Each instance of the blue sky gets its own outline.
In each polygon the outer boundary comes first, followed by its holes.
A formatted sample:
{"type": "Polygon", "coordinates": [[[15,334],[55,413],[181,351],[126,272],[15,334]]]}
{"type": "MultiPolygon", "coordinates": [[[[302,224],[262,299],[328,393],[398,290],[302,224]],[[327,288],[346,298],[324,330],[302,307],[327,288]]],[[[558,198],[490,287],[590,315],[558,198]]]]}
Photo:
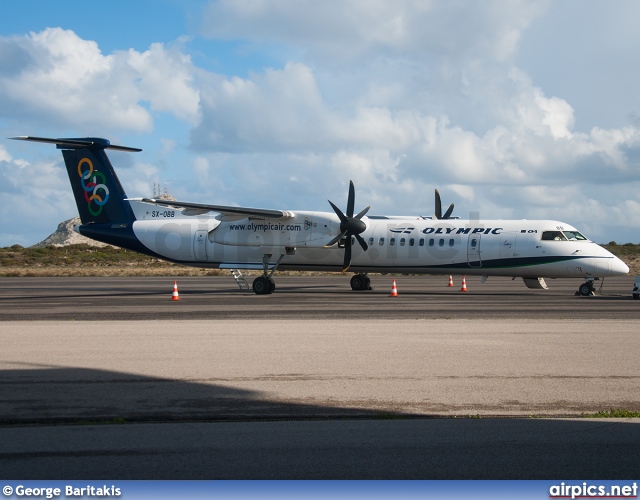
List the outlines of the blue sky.
{"type": "MultiPolygon", "coordinates": [[[[434,187],[440,189],[445,205],[454,201],[460,218],[478,211],[483,218],[555,219],[572,224],[596,241],[640,242],[640,64],[640,35],[634,23],[640,16],[640,3],[630,0],[568,0],[552,2],[522,0],[454,1],[313,1],[309,0],[80,2],[25,1],[0,3],[0,137],[23,135],[61,137],[101,136],[117,144],[143,148],[141,154],[111,153],[112,161],[129,196],[149,196],[156,182],[180,200],[284,209],[330,210],[326,199],[345,204],[349,179],[355,181],[358,206],[372,205],[371,214],[432,215],[434,187]]],[[[54,231],[58,223],[77,214],[59,152],[50,146],[0,139],[0,246],[35,244],[54,231]]]]}

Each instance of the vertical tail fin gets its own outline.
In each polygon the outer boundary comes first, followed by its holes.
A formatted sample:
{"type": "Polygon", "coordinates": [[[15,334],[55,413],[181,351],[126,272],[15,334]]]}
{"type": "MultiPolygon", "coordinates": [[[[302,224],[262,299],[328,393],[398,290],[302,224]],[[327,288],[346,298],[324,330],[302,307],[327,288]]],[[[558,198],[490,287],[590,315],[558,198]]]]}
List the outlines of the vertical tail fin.
{"type": "Polygon", "coordinates": [[[128,202],[124,201],[127,197],[103,148],[94,147],[66,149],[64,145],[59,147],[62,151],[80,217],[83,224],[94,223],[121,223],[133,221],[134,217],[128,202]]]}
{"type": "Polygon", "coordinates": [[[95,223],[125,223],[134,221],[135,217],[126,198],[126,194],[104,150],[110,149],[133,152],[141,151],[140,149],[111,145],[108,140],[99,138],[65,139],[53,139],[23,136],[14,139],[55,144],[62,152],[80,217],[83,225],[95,223]]]}

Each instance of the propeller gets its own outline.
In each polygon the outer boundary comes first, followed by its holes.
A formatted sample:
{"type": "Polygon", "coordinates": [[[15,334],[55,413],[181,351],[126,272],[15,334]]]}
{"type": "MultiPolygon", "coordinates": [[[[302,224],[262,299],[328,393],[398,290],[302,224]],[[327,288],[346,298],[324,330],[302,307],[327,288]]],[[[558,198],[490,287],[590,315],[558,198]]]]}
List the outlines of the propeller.
{"type": "Polygon", "coordinates": [[[371,206],[368,206],[355,216],[353,215],[355,202],[355,190],[353,182],[350,181],[346,215],[334,204],[329,199],[328,201],[340,220],[340,234],[325,245],[325,248],[331,247],[343,238],[346,238],[343,271],[344,273],[349,269],[351,261],[351,249],[352,241],[351,237],[354,236],[364,251],[368,250],[368,246],[360,234],[366,230],[366,225],[361,219],[369,210],[371,206]]]}
{"type": "Polygon", "coordinates": [[[441,198],[439,193],[437,189],[435,189],[435,219],[448,219],[450,218],[454,208],[454,204],[452,203],[447,210],[443,216],[442,209],[441,198]]]}

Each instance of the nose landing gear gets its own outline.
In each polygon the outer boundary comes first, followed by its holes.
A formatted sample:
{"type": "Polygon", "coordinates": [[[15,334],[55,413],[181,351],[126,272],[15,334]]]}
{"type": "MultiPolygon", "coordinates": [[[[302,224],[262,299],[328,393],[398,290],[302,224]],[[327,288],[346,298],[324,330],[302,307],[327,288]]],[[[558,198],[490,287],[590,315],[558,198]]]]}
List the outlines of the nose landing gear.
{"type": "Polygon", "coordinates": [[[574,294],[577,296],[591,296],[595,295],[595,291],[594,280],[598,279],[600,278],[592,278],[594,279],[589,279],[579,287],[577,292],[574,294]]]}

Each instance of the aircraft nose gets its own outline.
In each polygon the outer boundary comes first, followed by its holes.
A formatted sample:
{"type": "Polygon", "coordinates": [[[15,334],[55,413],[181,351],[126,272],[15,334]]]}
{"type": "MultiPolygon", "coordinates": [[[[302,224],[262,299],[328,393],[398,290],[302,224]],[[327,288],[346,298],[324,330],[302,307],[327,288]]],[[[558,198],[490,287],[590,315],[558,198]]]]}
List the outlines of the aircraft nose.
{"type": "Polygon", "coordinates": [[[611,263],[611,275],[625,275],[629,273],[629,268],[623,261],[616,257],[615,256],[611,263]]]}
{"type": "Polygon", "coordinates": [[[594,262],[595,266],[595,275],[601,274],[601,276],[619,276],[628,274],[629,268],[624,262],[611,252],[601,247],[597,247],[595,254],[597,257],[594,262]]]}

